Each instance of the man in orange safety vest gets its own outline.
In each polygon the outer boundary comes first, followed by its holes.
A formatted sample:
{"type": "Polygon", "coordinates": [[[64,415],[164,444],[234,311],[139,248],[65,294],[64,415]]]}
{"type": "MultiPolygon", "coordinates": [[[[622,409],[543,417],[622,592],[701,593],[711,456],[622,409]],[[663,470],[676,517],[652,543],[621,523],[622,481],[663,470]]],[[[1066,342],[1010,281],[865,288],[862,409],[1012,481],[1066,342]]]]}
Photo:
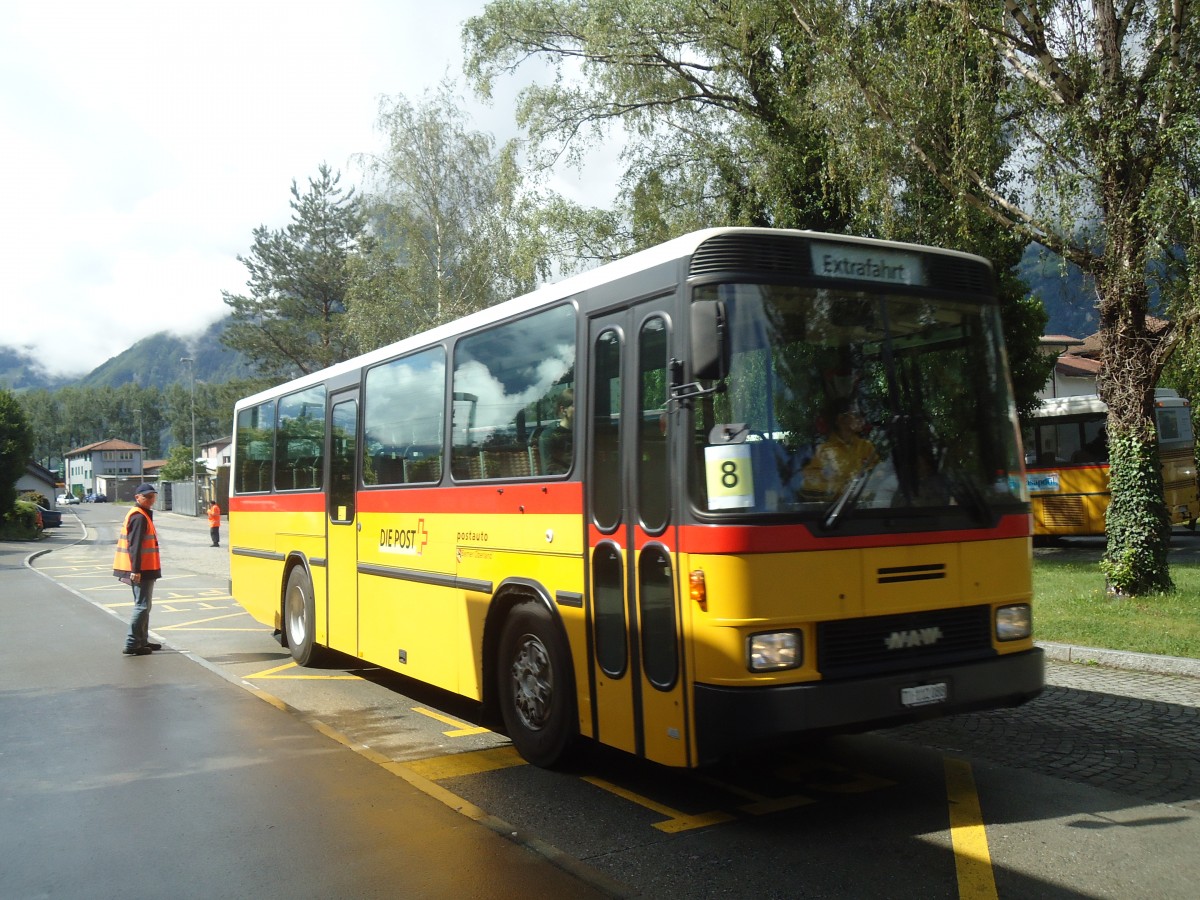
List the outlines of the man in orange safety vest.
{"type": "Polygon", "coordinates": [[[149,641],[149,618],[155,581],[161,577],[161,559],[157,533],[153,520],[153,507],[157,494],[156,487],[144,482],[135,490],[135,504],[127,513],[119,534],[113,565],[113,575],[132,586],[134,606],[130,627],[123,653],[127,655],[147,655],[162,648],[161,644],[149,641]]]}

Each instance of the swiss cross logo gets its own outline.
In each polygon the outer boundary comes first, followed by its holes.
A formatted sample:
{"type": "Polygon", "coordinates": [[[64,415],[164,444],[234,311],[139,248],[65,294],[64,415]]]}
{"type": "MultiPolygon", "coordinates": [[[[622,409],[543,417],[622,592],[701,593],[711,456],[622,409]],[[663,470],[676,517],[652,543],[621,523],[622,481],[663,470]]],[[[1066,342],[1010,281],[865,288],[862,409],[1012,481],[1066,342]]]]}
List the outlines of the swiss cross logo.
{"type": "Polygon", "coordinates": [[[422,556],[428,541],[428,536],[424,523],[424,518],[419,518],[416,528],[381,528],[379,536],[379,548],[380,552],[393,554],[422,556]]]}

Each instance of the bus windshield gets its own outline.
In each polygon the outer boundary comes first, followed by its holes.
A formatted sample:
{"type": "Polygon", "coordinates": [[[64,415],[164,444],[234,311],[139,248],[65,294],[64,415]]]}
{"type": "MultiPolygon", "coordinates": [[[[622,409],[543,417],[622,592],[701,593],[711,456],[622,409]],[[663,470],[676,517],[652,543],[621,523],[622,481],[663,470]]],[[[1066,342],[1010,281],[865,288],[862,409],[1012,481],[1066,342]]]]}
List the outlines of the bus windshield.
{"type": "Polygon", "coordinates": [[[965,515],[981,524],[1026,498],[1011,390],[1006,372],[998,311],[996,306],[900,294],[786,285],[732,283],[696,287],[693,301],[718,301],[722,311],[728,364],[726,377],[698,405],[695,423],[697,443],[704,449],[689,482],[696,509],[715,515],[798,514],[830,529],[852,520],[886,517],[894,526],[899,510],[965,515]]]}

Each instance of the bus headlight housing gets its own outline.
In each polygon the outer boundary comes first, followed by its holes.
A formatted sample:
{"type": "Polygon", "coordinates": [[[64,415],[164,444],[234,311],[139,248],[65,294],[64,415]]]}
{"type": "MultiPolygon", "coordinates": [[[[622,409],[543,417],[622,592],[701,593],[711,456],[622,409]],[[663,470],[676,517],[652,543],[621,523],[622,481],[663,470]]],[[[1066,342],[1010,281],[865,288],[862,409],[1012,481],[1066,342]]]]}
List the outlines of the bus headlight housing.
{"type": "Polygon", "coordinates": [[[1003,642],[1024,639],[1030,637],[1032,633],[1032,616],[1030,604],[1016,604],[997,608],[995,618],[995,627],[997,640],[1003,642]]]}
{"type": "Polygon", "coordinates": [[[776,632],[754,634],[749,637],[747,645],[748,657],[748,668],[752,671],[775,671],[796,668],[803,663],[803,634],[798,631],[782,631],[776,632]]]}

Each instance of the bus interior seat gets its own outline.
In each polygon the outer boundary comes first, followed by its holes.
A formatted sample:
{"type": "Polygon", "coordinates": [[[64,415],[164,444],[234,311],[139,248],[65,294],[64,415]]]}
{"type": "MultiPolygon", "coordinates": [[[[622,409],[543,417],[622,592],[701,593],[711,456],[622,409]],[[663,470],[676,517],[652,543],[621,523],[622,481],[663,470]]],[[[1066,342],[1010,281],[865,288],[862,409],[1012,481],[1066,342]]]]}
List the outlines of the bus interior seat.
{"type": "Polygon", "coordinates": [[[531,473],[528,449],[524,447],[517,447],[508,449],[487,451],[487,469],[488,477],[528,477],[531,473]]]}
{"type": "Polygon", "coordinates": [[[377,484],[396,484],[404,482],[404,460],[394,451],[379,451],[373,458],[373,463],[377,484]]]}
{"type": "Polygon", "coordinates": [[[432,443],[409,444],[402,452],[402,462],[403,472],[402,479],[404,483],[435,482],[441,479],[441,460],[442,448],[440,444],[432,443]]]}

